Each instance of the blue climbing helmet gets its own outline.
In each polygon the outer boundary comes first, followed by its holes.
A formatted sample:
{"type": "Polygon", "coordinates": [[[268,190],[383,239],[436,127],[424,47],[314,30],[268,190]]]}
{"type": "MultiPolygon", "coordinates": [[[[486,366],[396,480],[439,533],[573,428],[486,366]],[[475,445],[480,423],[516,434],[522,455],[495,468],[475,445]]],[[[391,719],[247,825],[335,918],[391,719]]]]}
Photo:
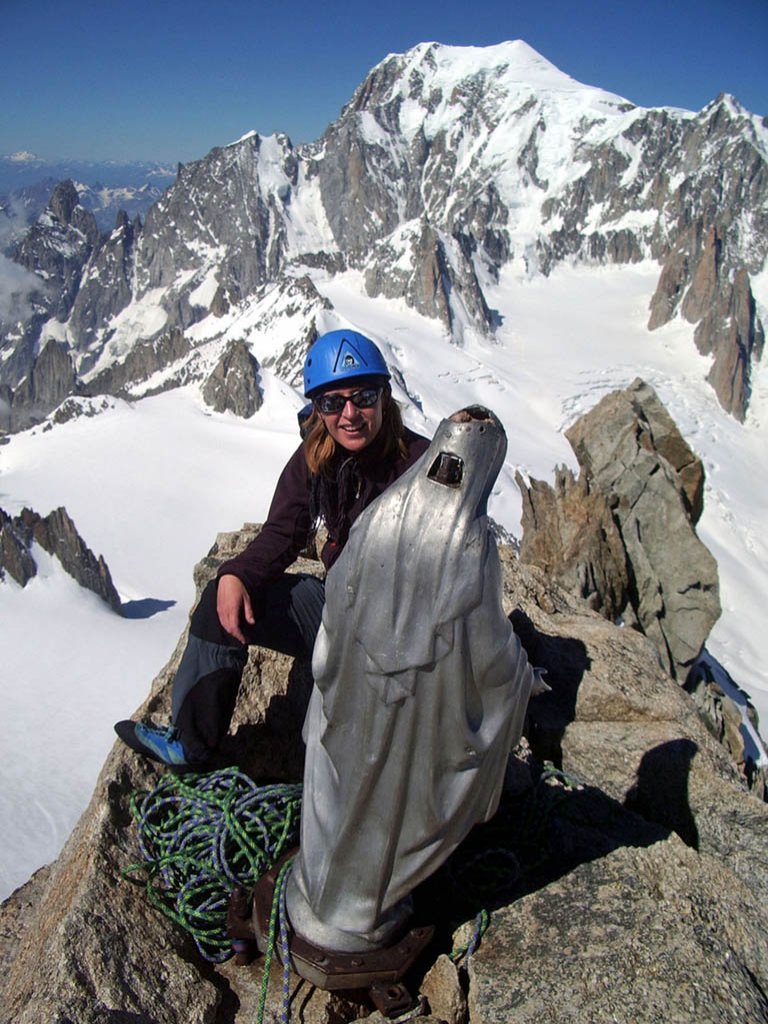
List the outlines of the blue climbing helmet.
{"type": "Polygon", "coordinates": [[[311,347],[306,357],[304,367],[304,393],[306,397],[311,397],[323,388],[338,386],[344,387],[348,382],[358,378],[381,378],[386,382],[391,376],[381,352],[374,342],[359,332],[344,329],[329,332],[319,337],[311,347]]]}

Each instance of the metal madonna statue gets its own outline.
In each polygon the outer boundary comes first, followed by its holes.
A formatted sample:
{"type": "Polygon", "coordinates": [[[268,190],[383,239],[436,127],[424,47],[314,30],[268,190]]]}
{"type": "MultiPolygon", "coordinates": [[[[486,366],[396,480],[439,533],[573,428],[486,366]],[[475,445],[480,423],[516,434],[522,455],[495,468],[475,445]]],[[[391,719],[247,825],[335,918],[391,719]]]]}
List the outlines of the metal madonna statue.
{"type": "Polygon", "coordinates": [[[341,557],[327,577],[325,613],[313,655],[314,688],[303,730],[307,747],[300,850],[287,879],[286,908],[294,935],[321,949],[349,953],[379,950],[398,940],[410,915],[412,890],[439,867],[475,824],[490,817],[497,809],[508,755],[520,737],[535,675],[502,608],[500,563],[486,515],[486,503],[506,453],[506,437],[498,418],[484,407],[470,407],[442,421],[426,454],[357,519],[341,557]]]}

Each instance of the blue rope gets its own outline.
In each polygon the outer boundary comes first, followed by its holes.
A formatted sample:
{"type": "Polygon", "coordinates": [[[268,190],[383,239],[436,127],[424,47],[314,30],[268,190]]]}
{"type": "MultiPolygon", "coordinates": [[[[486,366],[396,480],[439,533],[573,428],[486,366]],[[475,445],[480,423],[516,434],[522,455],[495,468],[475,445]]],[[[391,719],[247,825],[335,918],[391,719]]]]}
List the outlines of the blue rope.
{"type": "Polygon", "coordinates": [[[287,927],[287,919],[284,908],[284,889],[288,873],[292,864],[291,860],[283,864],[275,882],[265,952],[259,1003],[257,1013],[257,1024],[263,1024],[268,990],[270,973],[274,952],[276,937],[280,943],[283,960],[282,999],[282,1011],[281,1018],[282,1024],[288,1024],[289,1014],[289,976],[290,972],[287,927]]]}
{"type": "Polygon", "coordinates": [[[211,962],[222,962],[232,956],[232,943],[226,934],[226,916],[230,894],[237,885],[248,890],[287,850],[298,843],[302,786],[282,784],[259,786],[234,767],[215,772],[180,776],[169,772],[151,793],[133,793],[130,806],[137,824],[138,843],[144,861],[127,867],[122,874],[146,873],[146,890],[151,903],[191,934],[201,955],[211,962]]]}
{"type": "Polygon", "coordinates": [[[290,1012],[290,964],[289,931],[286,898],[287,881],[289,872],[285,871],[280,877],[279,889],[276,886],[275,897],[278,901],[278,911],[280,954],[283,965],[281,1006],[282,1010],[281,1020],[282,1024],[288,1024],[290,1012]]]}
{"type": "Polygon", "coordinates": [[[477,914],[473,924],[473,933],[467,944],[452,951],[449,958],[456,964],[466,968],[471,957],[479,947],[482,938],[489,926],[490,922],[490,914],[485,908],[477,914]]]}

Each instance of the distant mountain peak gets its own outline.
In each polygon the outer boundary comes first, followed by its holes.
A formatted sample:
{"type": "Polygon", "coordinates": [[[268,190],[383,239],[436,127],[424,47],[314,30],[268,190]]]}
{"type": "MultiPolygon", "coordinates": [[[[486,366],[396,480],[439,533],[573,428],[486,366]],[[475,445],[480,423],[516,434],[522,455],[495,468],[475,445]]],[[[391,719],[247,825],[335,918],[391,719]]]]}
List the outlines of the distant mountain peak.
{"type": "Polygon", "coordinates": [[[3,159],[13,163],[22,164],[28,164],[32,163],[43,162],[38,156],[31,152],[22,150],[2,157],[3,159]]]}
{"type": "Polygon", "coordinates": [[[514,94],[521,89],[534,90],[540,93],[571,93],[586,94],[612,104],[625,105],[629,103],[625,98],[594,86],[584,84],[569,76],[523,40],[517,39],[483,47],[447,45],[435,42],[419,44],[403,54],[391,54],[372,70],[368,78],[375,76],[380,69],[401,68],[401,84],[408,88],[412,85],[414,72],[422,74],[432,87],[450,89],[463,81],[481,76],[487,80],[492,76],[495,90],[514,94]]]}
{"type": "MultiPolygon", "coordinates": [[[[488,289],[506,267],[525,279],[550,272],[563,261],[596,265],[654,260],[664,267],[648,321],[652,330],[679,314],[696,327],[699,351],[716,356],[710,378],[724,406],[742,419],[749,399],[751,362],[760,357],[765,340],[749,278],[762,272],[768,250],[768,167],[765,126],[728,96],[697,114],[672,108],[640,108],[610,92],[574,81],[521,39],[483,47],[457,47],[429,41],[387,58],[374,67],[318,142],[294,148],[284,132],[263,136],[254,131],[186,166],[130,236],[122,230],[86,250],[77,268],[61,246],[57,258],[70,272],[68,291],[61,297],[40,291],[37,320],[24,326],[22,343],[0,365],[0,383],[16,389],[47,332],[67,340],[79,373],[89,380],[139,344],[172,335],[228,343],[227,314],[240,332],[253,304],[277,287],[291,310],[301,309],[300,337],[311,337],[322,296],[312,293],[312,275],[358,270],[368,297],[401,300],[423,316],[439,319],[454,345],[475,334],[491,337],[498,323],[488,289]],[[289,295],[289,278],[306,275],[309,285],[289,295]]],[[[53,249],[40,231],[14,257],[30,270],[46,269],[53,249]]],[[[276,365],[296,366],[294,348],[274,355],[276,365]]],[[[171,345],[174,360],[194,359],[193,344],[182,354],[171,345]]]]}

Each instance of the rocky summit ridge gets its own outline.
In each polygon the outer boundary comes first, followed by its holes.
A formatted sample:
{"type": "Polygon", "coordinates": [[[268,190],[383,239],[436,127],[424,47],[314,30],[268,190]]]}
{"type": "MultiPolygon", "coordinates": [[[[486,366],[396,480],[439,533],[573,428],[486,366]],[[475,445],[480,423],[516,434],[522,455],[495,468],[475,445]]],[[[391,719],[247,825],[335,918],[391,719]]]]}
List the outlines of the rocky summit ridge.
{"type": "MultiPolygon", "coordinates": [[[[503,549],[504,602],[533,662],[547,670],[552,691],[531,701],[526,741],[514,752],[500,813],[470,837],[421,897],[433,914],[448,911],[428,956],[407,979],[413,996],[421,996],[410,1016],[427,1024],[534,1024],[656,1024],[660,1019],[702,1024],[768,1020],[768,961],[765,944],[768,807],[748,789],[722,745],[709,733],[689,696],[660,668],[653,646],[637,631],[618,628],[561,589],[538,568],[520,563],[510,549],[503,549]],[[458,970],[446,954],[468,937],[466,926],[481,908],[493,913],[477,952],[458,970]]],[[[132,791],[150,792],[161,781],[161,770],[117,744],[104,765],[91,802],[55,864],[40,871],[0,908],[0,1017],[9,1024],[53,1023],[229,1024],[256,1020],[261,988],[261,961],[246,967],[205,963],[186,932],[152,906],[140,883],[138,838],[129,805],[132,791]]],[[[302,754],[299,736],[310,678],[308,665],[268,651],[251,650],[227,753],[256,779],[300,779],[302,754]]],[[[292,1021],[306,1024],[385,1023],[360,993],[324,993],[292,976],[288,987],[292,1021]]],[[[162,720],[169,714],[170,682],[184,646],[181,642],[138,713],[162,720]]],[[[255,535],[251,527],[220,538],[195,573],[201,587],[223,559],[255,535]]],[[[265,1021],[281,1020],[281,969],[272,966],[265,1021]]]]}
{"type": "Polygon", "coordinates": [[[649,314],[649,330],[679,315],[696,326],[695,345],[712,359],[709,379],[723,407],[742,420],[749,403],[751,366],[762,355],[764,332],[753,287],[768,251],[768,127],[725,94],[697,113],[668,108],[647,109],[569,78],[520,40],[479,49],[426,43],[386,58],[372,70],[319,141],[295,147],[285,134],[251,134],[178,169],[176,180],[146,214],[144,222],[121,215],[111,233],[100,235],[92,215],[79,206],[73,185],[60,184],[42,217],[15,246],[9,256],[41,281],[29,294],[30,316],[1,326],[0,429],[17,430],[48,415],[66,395],[109,394],[116,374],[126,395],[141,397],[147,373],[122,371],[133,349],[150,343],[163,350],[171,332],[182,335],[186,352],[168,351],[164,388],[195,380],[204,384],[227,344],[272,338],[260,360],[293,384],[306,345],[334,312],[321,283],[346,269],[358,270],[366,295],[401,299],[420,314],[440,322],[448,338],[460,345],[468,331],[491,338],[498,321],[488,290],[505,266],[529,275],[548,274],[563,261],[594,265],[654,260],[661,270],[649,314]],[[36,364],[54,343],[68,356],[50,392],[30,394],[29,382],[36,364]]]}
{"type": "MultiPolygon", "coordinates": [[[[680,677],[692,650],[701,648],[718,605],[710,555],[693,543],[703,492],[703,468],[648,385],[638,382],[605,398],[568,431],[581,465],[579,480],[559,474],[555,488],[530,481],[520,558],[510,547],[500,547],[504,607],[532,663],[545,671],[550,690],[531,698],[523,741],[510,758],[499,812],[475,830],[416,895],[418,908],[437,925],[436,938],[406,978],[416,1004],[403,1018],[429,1024],[620,1024],[768,1022],[768,811],[763,780],[749,772],[739,734],[723,699],[712,716],[715,687],[689,693],[680,677]],[[660,565],[647,501],[684,556],[660,565]],[[478,911],[490,911],[490,924],[475,952],[461,959],[478,911]],[[697,601],[674,599],[698,590],[697,601]]],[[[55,864],[42,869],[0,907],[0,1019],[11,1024],[178,1024],[231,1024],[256,1020],[262,992],[262,965],[213,964],[203,959],[190,934],[154,907],[145,889],[132,794],[153,792],[166,771],[116,743],[104,766],[89,804],[55,864]]],[[[312,679],[309,662],[251,647],[224,756],[255,780],[296,782],[302,777],[301,729],[312,679]]],[[[297,1024],[386,1023],[362,992],[325,993],[292,976],[289,981],[290,1020],[297,1024]]],[[[260,527],[249,525],[220,537],[194,570],[198,596],[220,564],[248,544],[260,527]]],[[[169,719],[172,680],[184,649],[185,633],[134,717],[169,719]]],[[[267,978],[265,1022],[282,1020],[281,970],[276,963],[267,978]]],[[[320,572],[318,560],[301,559],[297,571],[320,572]]]]}

